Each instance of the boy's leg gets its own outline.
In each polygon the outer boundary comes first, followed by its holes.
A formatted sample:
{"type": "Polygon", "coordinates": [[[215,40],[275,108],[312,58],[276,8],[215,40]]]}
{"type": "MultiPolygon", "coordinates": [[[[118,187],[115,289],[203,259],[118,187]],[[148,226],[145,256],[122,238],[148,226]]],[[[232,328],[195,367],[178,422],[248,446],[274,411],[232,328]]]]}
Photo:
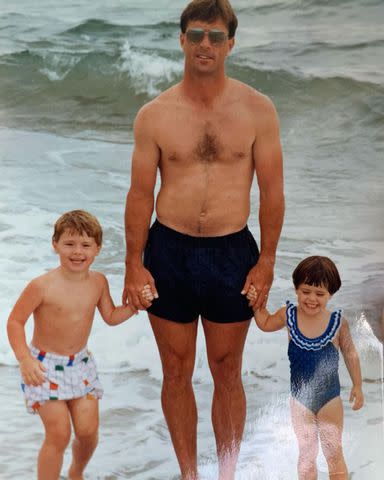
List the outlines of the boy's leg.
{"type": "Polygon", "coordinates": [[[70,440],[71,428],[69,411],[65,401],[49,401],[45,403],[40,407],[38,412],[41,418],[45,428],[45,438],[38,456],[38,480],[58,480],[62,466],[64,452],[70,440]]]}
{"type": "Polygon", "coordinates": [[[294,399],[292,397],[290,402],[291,408],[291,415],[293,428],[297,438],[299,451],[298,466],[298,476],[299,480],[317,480],[317,470],[316,461],[319,449],[318,432],[318,428],[316,420],[316,416],[313,412],[294,399]]]}
{"type": "Polygon", "coordinates": [[[342,445],[343,417],[343,408],[340,396],[336,397],[323,406],[317,414],[320,438],[322,449],[328,465],[330,479],[335,480],[348,480],[348,473],[343,454],[342,445]]]}
{"type": "Polygon", "coordinates": [[[98,401],[96,398],[85,396],[84,397],[68,401],[68,405],[74,429],[75,437],[72,446],[72,455],[73,453],[72,463],[69,470],[69,480],[83,480],[83,472],[91,457],[97,445],[98,441],[99,412],[98,401]]]}

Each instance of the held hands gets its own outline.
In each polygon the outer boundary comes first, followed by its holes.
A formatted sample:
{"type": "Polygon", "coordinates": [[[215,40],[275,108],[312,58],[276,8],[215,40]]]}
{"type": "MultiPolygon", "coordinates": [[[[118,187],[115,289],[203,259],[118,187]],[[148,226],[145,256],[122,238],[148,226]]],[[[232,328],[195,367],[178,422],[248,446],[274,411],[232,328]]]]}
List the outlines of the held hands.
{"type": "MultiPolygon", "coordinates": [[[[254,311],[258,310],[254,305],[257,299],[257,293],[255,288],[253,284],[251,284],[246,295],[246,297],[249,301],[249,305],[252,306],[252,307],[254,311]]],[[[261,310],[266,309],[268,299],[268,295],[266,295],[262,304],[260,308],[261,310]]]]}
{"type": "Polygon", "coordinates": [[[144,310],[150,306],[153,299],[158,298],[158,294],[156,289],[154,280],[150,272],[141,265],[131,266],[127,266],[125,277],[125,284],[122,299],[123,305],[130,304],[137,310],[144,310]],[[152,295],[151,300],[148,300],[149,296],[143,294],[144,291],[148,286],[152,295]]]}
{"type": "Polygon", "coordinates": [[[353,386],[350,393],[349,402],[352,403],[353,401],[352,409],[354,410],[358,410],[363,406],[364,402],[364,396],[361,387],[357,386],[353,386]]]}
{"type": "Polygon", "coordinates": [[[258,262],[248,273],[242,292],[243,295],[247,295],[249,301],[249,305],[255,310],[262,308],[266,308],[266,304],[268,296],[273,280],[273,262],[268,260],[263,260],[261,257],[258,262]],[[248,295],[251,285],[254,290],[250,298],[248,295]]]}
{"type": "Polygon", "coordinates": [[[19,366],[21,374],[23,380],[26,385],[30,385],[37,386],[43,384],[46,380],[44,373],[46,369],[41,362],[32,356],[29,356],[24,359],[20,361],[19,366]]]}

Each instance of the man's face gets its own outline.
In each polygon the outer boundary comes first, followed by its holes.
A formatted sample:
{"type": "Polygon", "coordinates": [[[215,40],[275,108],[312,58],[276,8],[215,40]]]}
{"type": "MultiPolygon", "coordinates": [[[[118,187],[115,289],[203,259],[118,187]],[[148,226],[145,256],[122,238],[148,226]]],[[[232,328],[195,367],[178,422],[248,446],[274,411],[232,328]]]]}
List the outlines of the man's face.
{"type": "Polygon", "coordinates": [[[186,66],[197,72],[208,74],[214,72],[223,67],[226,58],[228,54],[234,46],[234,38],[228,39],[228,29],[220,18],[212,23],[197,20],[188,22],[186,33],[180,33],[180,42],[185,55],[186,66]],[[204,36],[202,36],[202,31],[204,31],[204,36]]]}

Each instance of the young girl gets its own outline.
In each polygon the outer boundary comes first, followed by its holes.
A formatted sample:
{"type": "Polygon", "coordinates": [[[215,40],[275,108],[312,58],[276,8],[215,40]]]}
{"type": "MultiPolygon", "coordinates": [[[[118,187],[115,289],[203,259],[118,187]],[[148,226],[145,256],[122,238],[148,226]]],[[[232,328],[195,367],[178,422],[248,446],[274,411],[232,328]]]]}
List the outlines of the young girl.
{"type": "MultiPolygon", "coordinates": [[[[353,404],[353,410],[359,410],[363,404],[362,381],[359,358],[351,337],[347,320],[341,316],[341,310],[329,311],[327,307],[328,302],[341,286],[340,276],[334,263],[327,257],[313,256],[305,259],[297,266],[292,275],[297,297],[297,307],[289,302],[275,313],[271,315],[264,306],[255,312],[255,320],[260,329],[269,332],[287,327],[289,340],[288,355],[290,363],[291,381],[291,413],[293,426],[298,442],[299,451],[298,468],[299,480],[317,480],[316,460],[319,448],[319,440],[328,465],[330,480],[348,480],[348,473],[342,450],[343,411],[340,395],[340,385],[338,372],[339,348],[343,356],[353,384],[349,399],[353,404]]],[[[254,300],[257,295],[252,285],[247,294],[248,300],[254,300]]]]}

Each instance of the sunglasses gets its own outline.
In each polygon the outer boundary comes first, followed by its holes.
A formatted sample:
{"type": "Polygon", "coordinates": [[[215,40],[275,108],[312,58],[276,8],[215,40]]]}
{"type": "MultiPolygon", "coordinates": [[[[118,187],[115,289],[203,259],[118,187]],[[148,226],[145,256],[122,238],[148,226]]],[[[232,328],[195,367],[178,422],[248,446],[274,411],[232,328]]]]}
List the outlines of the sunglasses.
{"type": "Polygon", "coordinates": [[[189,43],[198,44],[202,42],[207,33],[209,40],[212,45],[220,45],[224,43],[228,37],[227,33],[223,31],[215,29],[209,30],[205,30],[201,28],[194,28],[186,30],[186,37],[189,43]]]}

